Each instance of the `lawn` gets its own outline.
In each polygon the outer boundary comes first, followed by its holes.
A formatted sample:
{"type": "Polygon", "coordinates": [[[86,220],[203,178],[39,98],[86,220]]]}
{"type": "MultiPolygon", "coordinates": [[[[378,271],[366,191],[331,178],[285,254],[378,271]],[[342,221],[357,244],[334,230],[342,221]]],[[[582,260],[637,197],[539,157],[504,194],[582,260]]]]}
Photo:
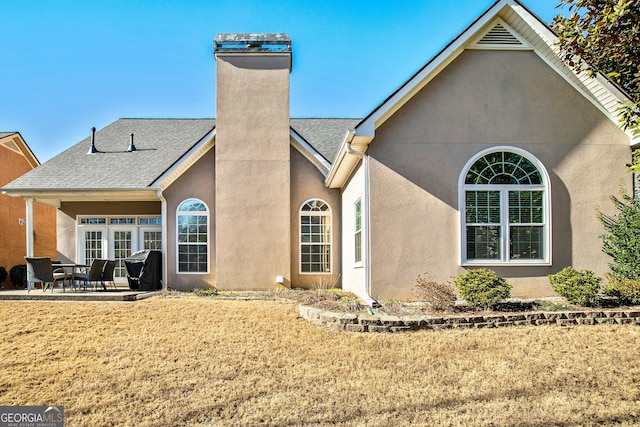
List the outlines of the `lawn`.
{"type": "Polygon", "coordinates": [[[640,423],[640,329],[636,326],[606,325],[570,327],[523,327],[469,330],[422,331],[397,334],[330,332],[298,318],[296,304],[276,301],[224,301],[207,298],[154,298],[133,303],[37,302],[0,302],[0,353],[3,357],[0,378],[0,405],[64,405],[66,426],[215,426],[364,425],[368,426],[431,425],[515,426],[626,425],[640,423]]]}

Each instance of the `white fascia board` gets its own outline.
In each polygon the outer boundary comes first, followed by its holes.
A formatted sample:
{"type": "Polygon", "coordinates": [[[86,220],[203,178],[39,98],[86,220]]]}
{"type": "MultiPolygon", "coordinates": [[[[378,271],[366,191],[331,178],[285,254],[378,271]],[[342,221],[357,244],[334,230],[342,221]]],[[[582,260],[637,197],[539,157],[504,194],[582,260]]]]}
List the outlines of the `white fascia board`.
{"type": "Polygon", "coordinates": [[[359,136],[355,130],[350,129],[345,134],[331,169],[325,181],[325,186],[329,188],[342,188],[360,162],[360,158],[353,155],[348,155],[347,145],[349,144],[358,152],[365,153],[369,144],[374,138],[367,136],[359,136]]]}
{"type": "MultiPolygon", "coordinates": [[[[601,74],[591,76],[586,72],[577,72],[563,62],[557,45],[558,39],[557,35],[546,25],[520,5],[513,5],[512,7],[516,14],[529,25],[553,53],[555,57],[550,57],[539,49],[533,49],[536,54],[561,77],[599,110],[617,126],[621,124],[617,109],[620,104],[630,99],[609,80],[601,74]],[[598,95],[588,88],[594,85],[603,90],[606,95],[598,95]],[[616,107],[607,107],[608,101],[616,100],[616,107]]],[[[638,142],[631,132],[626,129],[625,133],[629,136],[631,146],[638,142]]]]}
{"type": "Polygon", "coordinates": [[[507,6],[514,7],[515,3],[510,0],[502,0],[489,9],[476,21],[433,58],[427,65],[411,78],[392,95],[369,116],[356,127],[357,135],[373,137],[376,129],[397,111],[456,58],[487,24],[494,20],[502,9],[507,6]]]}
{"type": "Polygon", "coordinates": [[[152,183],[150,187],[164,190],[174,182],[213,147],[215,142],[216,128],[213,129],[202,138],[197,143],[166,171],[152,183]]]}
{"type": "Polygon", "coordinates": [[[291,145],[294,147],[304,156],[326,177],[331,168],[331,164],[293,129],[290,129],[291,145]]]}

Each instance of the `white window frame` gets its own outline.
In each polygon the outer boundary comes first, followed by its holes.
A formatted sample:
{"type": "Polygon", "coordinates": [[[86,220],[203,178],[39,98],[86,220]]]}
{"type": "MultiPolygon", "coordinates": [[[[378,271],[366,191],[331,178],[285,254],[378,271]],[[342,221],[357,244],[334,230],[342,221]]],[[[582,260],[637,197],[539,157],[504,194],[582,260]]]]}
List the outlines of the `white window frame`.
{"type": "Polygon", "coordinates": [[[317,198],[311,198],[301,204],[298,215],[299,235],[298,241],[299,263],[298,261],[299,274],[304,275],[319,275],[323,274],[330,275],[333,271],[333,247],[332,243],[333,237],[333,218],[331,206],[325,200],[317,198]],[[302,249],[303,245],[310,247],[311,243],[302,241],[303,236],[302,229],[302,216],[319,216],[328,217],[329,225],[329,237],[328,242],[317,243],[317,246],[328,246],[329,250],[328,265],[328,271],[320,271],[316,272],[312,271],[303,271],[302,266],[302,259],[303,253],[302,249]],[[303,211],[303,208],[311,202],[320,202],[327,206],[327,210],[323,211],[303,211]]]}
{"type": "Polygon", "coordinates": [[[354,209],[354,267],[363,267],[363,227],[362,204],[362,198],[359,197],[353,205],[354,209]],[[358,247],[358,241],[360,244],[358,247]]]}
{"type": "Polygon", "coordinates": [[[108,256],[109,247],[108,234],[109,232],[106,224],[97,225],[97,224],[78,225],[77,234],[77,249],[76,258],[80,264],[90,264],[86,257],[86,252],[85,248],[86,244],[86,232],[101,232],[101,250],[102,254],[101,259],[106,259],[108,256]]]}
{"type": "Polygon", "coordinates": [[[142,233],[143,229],[147,231],[162,231],[161,223],[162,219],[160,215],[129,215],[125,214],[119,215],[80,215],[76,216],[76,259],[80,263],[88,264],[85,255],[85,231],[102,231],[102,247],[103,259],[113,259],[115,255],[113,248],[113,242],[111,236],[113,229],[132,229],[132,252],[138,251],[143,249],[143,244],[140,244],[140,240],[137,236],[142,233]],[[147,225],[141,223],[141,218],[153,218],[155,222],[160,224],[147,225]],[[127,223],[111,223],[111,219],[124,219],[133,220],[127,223]],[[86,220],[86,223],[81,223],[86,220]]]}
{"type": "Polygon", "coordinates": [[[483,150],[477,153],[469,159],[463,168],[459,177],[458,188],[459,223],[460,261],[462,266],[551,266],[552,254],[552,231],[551,187],[549,176],[545,167],[535,156],[528,152],[519,148],[511,146],[495,146],[483,150]],[[508,196],[509,191],[543,191],[543,217],[544,221],[542,225],[543,253],[542,259],[510,259],[510,247],[508,207],[509,207],[508,196]],[[500,191],[500,251],[501,255],[500,259],[467,259],[466,193],[466,191],[500,191]],[[530,161],[538,170],[542,177],[543,182],[539,185],[520,185],[464,184],[467,174],[472,165],[481,158],[493,152],[509,152],[520,155],[530,161]]]}
{"type": "MultiPolygon", "coordinates": [[[[210,273],[211,239],[210,236],[211,229],[210,222],[210,209],[206,203],[200,199],[194,198],[188,198],[181,201],[176,207],[175,238],[175,265],[176,274],[185,275],[204,275],[210,273]],[[179,260],[180,252],[180,247],[183,243],[179,241],[179,216],[206,216],[207,236],[206,248],[207,252],[206,271],[180,271],[180,264],[179,260]],[[180,211],[180,207],[185,203],[190,201],[194,201],[203,204],[207,211],[180,211]]],[[[197,244],[201,244],[201,242],[196,242],[197,244]]]]}

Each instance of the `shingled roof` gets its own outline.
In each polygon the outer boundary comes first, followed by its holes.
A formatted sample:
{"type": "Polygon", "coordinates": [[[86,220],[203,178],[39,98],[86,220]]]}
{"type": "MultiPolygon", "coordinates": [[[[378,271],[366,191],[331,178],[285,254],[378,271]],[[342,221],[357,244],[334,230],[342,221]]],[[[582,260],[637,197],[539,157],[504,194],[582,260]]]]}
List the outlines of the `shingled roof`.
{"type": "MultiPolygon", "coordinates": [[[[40,191],[57,190],[120,190],[149,188],[156,180],[175,164],[181,160],[186,153],[215,129],[215,119],[120,119],[95,133],[95,146],[99,153],[88,154],[91,144],[90,136],[31,171],[5,186],[3,190],[18,192],[22,190],[40,191]],[[134,136],[135,152],[128,152],[131,132],[134,136]]],[[[346,130],[358,123],[359,119],[291,119],[291,126],[294,131],[329,161],[333,160],[346,130]]]]}

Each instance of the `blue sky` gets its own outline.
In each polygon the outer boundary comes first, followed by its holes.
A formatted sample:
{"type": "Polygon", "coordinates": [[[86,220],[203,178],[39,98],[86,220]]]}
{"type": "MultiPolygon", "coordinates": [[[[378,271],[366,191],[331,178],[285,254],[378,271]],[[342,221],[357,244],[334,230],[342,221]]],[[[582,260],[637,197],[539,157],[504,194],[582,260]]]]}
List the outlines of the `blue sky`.
{"type": "MultiPolygon", "coordinates": [[[[287,32],[293,40],[293,68],[291,76],[291,117],[364,117],[492,4],[494,0],[397,0],[393,1],[307,0],[258,1],[254,0],[0,0],[1,31],[0,36],[0,131],[19,131],[40,161],[45,161],[89,135],[92,125],[99,129],[122,117],[153,117],[192,118],[215,117],[215,64],[211,42],[219,32],[287,32]]],[[[526,5],[548,23],[558,13],[556,0],[524,0],[526,5]]]]}

